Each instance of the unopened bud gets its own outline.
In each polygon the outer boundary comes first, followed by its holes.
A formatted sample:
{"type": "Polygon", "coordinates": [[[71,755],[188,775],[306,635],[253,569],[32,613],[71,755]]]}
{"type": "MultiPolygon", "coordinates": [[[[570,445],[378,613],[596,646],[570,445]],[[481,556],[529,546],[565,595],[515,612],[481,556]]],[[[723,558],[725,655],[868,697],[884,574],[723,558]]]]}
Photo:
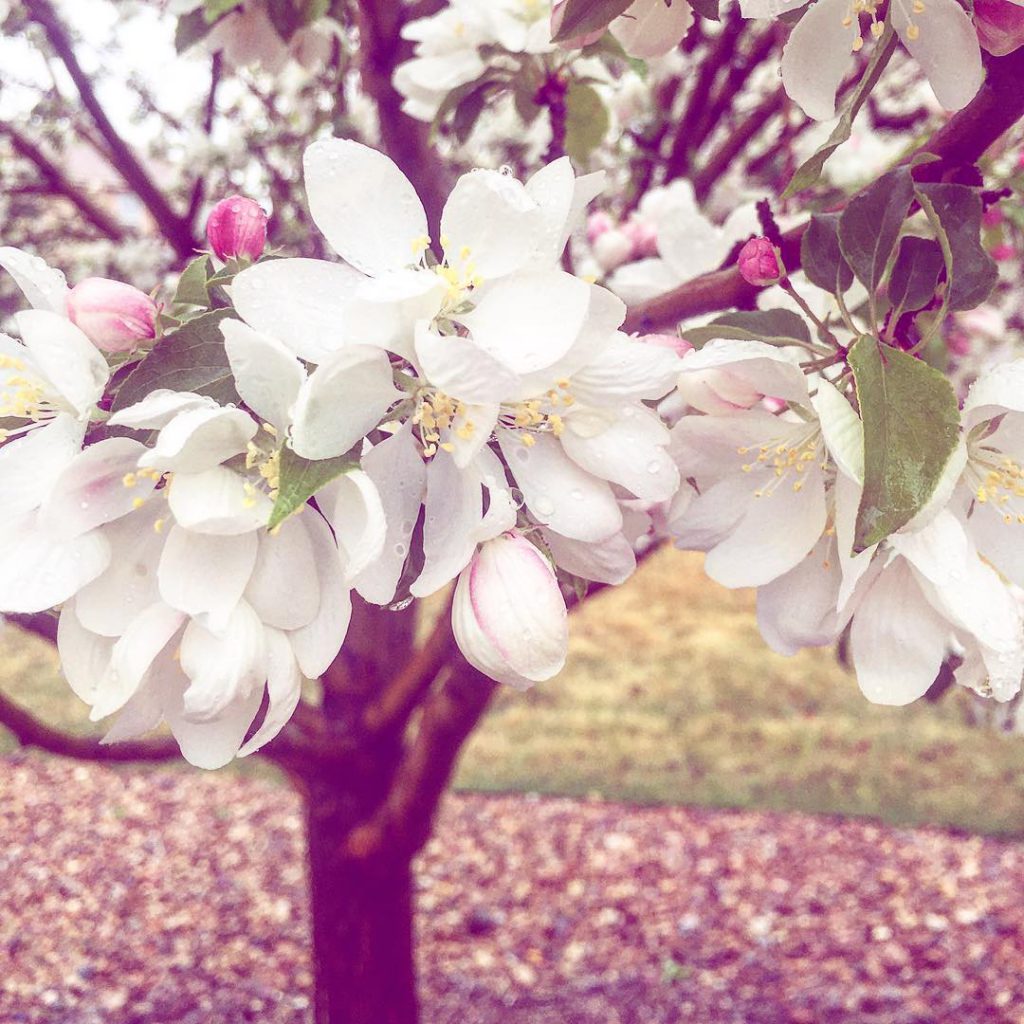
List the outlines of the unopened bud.
{"type": "Polygon", "coordinates": [[[987,51],[995,56],[1003,56],[1015,51],[1024,45],[1024,8],[1011,0],[974,0],[974,22],[980,44],[987,51]]]}
{"type": "Polygon", "coordinates": [[[590,214],[587,220],[586,234],[589,242],[592,246],[599,237],[614,227],[615,223],[611,216],[606,212],[601,209],[590,214]]]}
{"type": "Polygon", "coordinates": [[[142,341],[154,338],[156,333],[157,305],[150,296],[128,284],[101,278],[87,278],[69,291],[67,298],[68,317],[99,349],[109,352],[124,352],[132,350],[142,341]]]}
{"type": "Polygon", "coordinates": [[[630,260],[632,256],[633,244],[620,228],[614,228],[600,235],[596,240],[593,246],[594,257],[604,272],[608,273],[630,260]]]}
{"type": "Polygon", "coordinates": [[[780,251],[766,237],[756,237],[747,242],[741,249],[737,260],[737,264],[740,274],[747,283],[759,287],[778,283],[785,275],[780,251]]]}
{"type": "Polygon", "coordinates": [[[207,221],[207,238],[216,256],[223,260],[241,257],[255,261],[264,252],[267,234],[267,214],[254,200],[238,195],[222,199],[212,210],[207,221]]]}
{"type": "Polygon", "coordinates": [[[658,347],[667,348],[675,352],[678,356],[683,357],[693,350],[693,345],[678,335],[657,334],[639,336],[638,341],[644,344],[658,347]]]}
{"type": "Polygon", "coordinates": [[[635,259],[654,257],[658,255],[658,236],[656,227],[649,222],[632,217],[623,226],[623,231],[630,239],[633,245],[633,255],[635,259]]]}

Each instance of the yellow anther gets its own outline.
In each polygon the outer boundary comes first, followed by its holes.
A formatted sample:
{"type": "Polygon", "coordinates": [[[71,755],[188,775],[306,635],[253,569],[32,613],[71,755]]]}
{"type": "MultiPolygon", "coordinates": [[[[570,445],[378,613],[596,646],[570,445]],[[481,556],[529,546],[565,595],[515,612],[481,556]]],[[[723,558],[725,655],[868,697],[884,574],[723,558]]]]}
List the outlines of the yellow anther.
{"type": "Polygon", "coordinates": [[[455,445],[450,442],[444,442],[439,445],[440,449],[446,452],[451,453],[455,451],[455,445]]]}
{"type": "Polygon", "coordinates": [[[533,447],[536,443],[536,439],[530,434],[523,434],[521,438],[522,443],[527,447],[533,447]]]}
{"type": "Polygon", "coordinates": [[[910,41],[916,41],[920,35],[920,28],[915,24],[911,23],[906,30],[905,36],[910,41]]]}
{"type": "Polygon", "coordinates": [[[132,505],[133,509],[137,510],[143,507],[145,503],[145,499],[138,497],[132,500],[132,505]]]}
{"type": "Polygon", "coordinates": [[[122,479],[122,483],[125,488],[134,488],[138,482],[137,474],[130,472],[124,475],[122,479]]]}
{"type": "Polygon", "coordinates": [[[153,525],[154,532],[160,535],[163,531],[165,526],[166,520],[161,518],[156,520],[153,525]]]}

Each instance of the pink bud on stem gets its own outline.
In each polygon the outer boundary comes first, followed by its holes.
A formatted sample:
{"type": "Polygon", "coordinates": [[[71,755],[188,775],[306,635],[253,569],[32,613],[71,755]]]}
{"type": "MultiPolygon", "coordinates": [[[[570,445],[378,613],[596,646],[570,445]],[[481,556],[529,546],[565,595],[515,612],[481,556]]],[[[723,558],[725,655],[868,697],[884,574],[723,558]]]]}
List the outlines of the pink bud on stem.
{"type": "Polygon", "coordinates": [[[747,283],[757,287],[762,287],[777,283],[786,277],[780,250],[765,237],[755,237],[746,243],[739,252],[737,263],[740,274],[747,283]]]}
{"type": "Polygon", "coordinates": [[[107,352],[130,352],[142,341],[155,338],[158,307],[150,296],[128,284],[101,278],[87,278],[69,291],[67,298],[67,311],[69,319],[84,332],[97,348],[107,352]]]}
{"type": "Polygon", "coordinates": [[[206,228],[207,238],[216,256],[225,261],[234,258],[243,258],[251,261],[260,258],[266,245],[268,217],[264,210],[253,200],[243,196],[235,195],[224,199],[217,203],[209,215],[206,228]]]}

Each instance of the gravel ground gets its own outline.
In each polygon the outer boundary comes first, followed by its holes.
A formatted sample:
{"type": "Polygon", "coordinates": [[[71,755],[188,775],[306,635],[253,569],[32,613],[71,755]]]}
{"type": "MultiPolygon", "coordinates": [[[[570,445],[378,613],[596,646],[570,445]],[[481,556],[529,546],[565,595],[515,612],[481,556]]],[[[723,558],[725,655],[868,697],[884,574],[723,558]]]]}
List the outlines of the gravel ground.
{"type": "MultiPolygon", "coordinates": [[[[691,1021],[745,1024],[1024,1023],[1024,846],[927,830],[901,831],[861,822],[756,813],[632,807],[561,800],[461,795],[448,799],[439,830],[419,865],[424,1024],[636,1024],[691,1021]]],[[[0,1024],[237,1024],[310,1024],[310,966],[299,804],[289,790],[258,780],[170,771],[141,775],[20,755],[0,760],[0,1024]]]]}

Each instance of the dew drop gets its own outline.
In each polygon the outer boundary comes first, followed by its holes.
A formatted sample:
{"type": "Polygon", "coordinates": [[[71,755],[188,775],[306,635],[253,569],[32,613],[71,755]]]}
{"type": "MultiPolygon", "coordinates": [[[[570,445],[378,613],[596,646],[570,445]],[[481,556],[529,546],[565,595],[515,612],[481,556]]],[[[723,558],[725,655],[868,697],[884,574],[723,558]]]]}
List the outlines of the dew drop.
{"type": "Polygon", "coordinates": [[[533,502],[533,506],[536,513],[541,516],[549,516],[553,514],[555,510],[554,504],[548,496],[540,496],[533,502]]]}

